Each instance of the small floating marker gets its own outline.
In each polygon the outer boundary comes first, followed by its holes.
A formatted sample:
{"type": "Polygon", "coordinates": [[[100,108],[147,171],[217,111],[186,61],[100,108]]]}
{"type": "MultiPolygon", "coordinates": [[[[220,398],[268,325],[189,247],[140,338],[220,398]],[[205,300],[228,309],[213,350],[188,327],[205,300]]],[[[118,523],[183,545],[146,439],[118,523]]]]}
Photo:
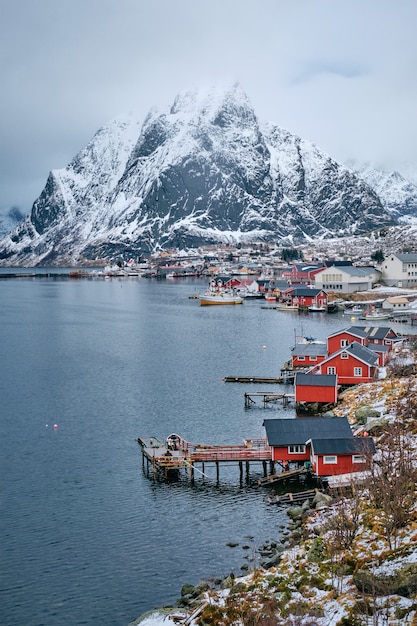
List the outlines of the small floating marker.
{"type": "Polygon", "coordinates": [[[266,349],[266,345],[263,345],[263,349],[265,350],[266,349]]]}
{"type": "Polygon", "coordinates": [[[58,425],[56,424],[54,424],[53,428],[56,429],[58,428],[58,425]]]}
{"type": "Polygon", "coordinates": [[[225,380],[223,376],[221,379],[221,381],[224,381],[225,380]]]}
{"type": "Polygon", "coordinates": [[[48,428],[49,425],[47,424],[45,424],[45,428],[48,428]]]}

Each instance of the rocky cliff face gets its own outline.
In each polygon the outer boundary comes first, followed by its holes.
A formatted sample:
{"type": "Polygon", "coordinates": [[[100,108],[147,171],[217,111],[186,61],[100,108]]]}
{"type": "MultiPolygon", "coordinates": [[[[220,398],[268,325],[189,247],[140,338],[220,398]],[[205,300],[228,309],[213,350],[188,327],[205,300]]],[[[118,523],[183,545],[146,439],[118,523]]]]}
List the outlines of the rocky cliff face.
{"type": "Polygon", "coordinates": [[[162,113],[151,111],[140,128],[136,121],[118,119],[98,131],[92,140],[65,169],[52,171],[40,196],[35,202],[30,216],[0,243],[0,263],[5,264],[37,265],[72,264],[95,259],[113,259],[117,256],[133,257],[166,248],[187,248],[210,242],[282,241],[285,245],[314,238],[360,234],[396,222],[382,205],[378,195],[351,170],[339,164],[310,143],[272,124],[261,124],[240,86],[236,85],[227,91],[213,89],[207,92],[186,93],[178,96],[169,110],[162,113]]]}

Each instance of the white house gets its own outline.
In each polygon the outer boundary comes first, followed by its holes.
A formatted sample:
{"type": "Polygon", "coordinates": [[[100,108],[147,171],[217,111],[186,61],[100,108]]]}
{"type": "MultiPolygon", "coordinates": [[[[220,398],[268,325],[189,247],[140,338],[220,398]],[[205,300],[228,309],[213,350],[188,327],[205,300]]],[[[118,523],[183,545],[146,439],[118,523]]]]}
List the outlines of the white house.
{"type": "Polygon", "coordinates": [[[410,304],[408,299],[404,296],[392,296],[394,297],[389,297],[384,300],[382,304],[382,309],[390,311],[405,311],[409,309],[410,304]]]}
{"type": "Polygon", "coordinates": [[[379,280],[380,272],[373,267],[359,267],[347,265],[340,266],[338,265],[325,268],[315,274],[314,281],[315,287],[331,292],[337,291],[343,293],[350,293],[369,290],[379,280]]]}
{"type": "Polygon", "coordinates": [[[386,257],[380,267],[382,275],[382,279],[385,284],[389,286],[394,286],[406,288],[417,286],[417,254],[413,254],[409,253],[405,254],[397,254],[393,253],[386,257]]]}

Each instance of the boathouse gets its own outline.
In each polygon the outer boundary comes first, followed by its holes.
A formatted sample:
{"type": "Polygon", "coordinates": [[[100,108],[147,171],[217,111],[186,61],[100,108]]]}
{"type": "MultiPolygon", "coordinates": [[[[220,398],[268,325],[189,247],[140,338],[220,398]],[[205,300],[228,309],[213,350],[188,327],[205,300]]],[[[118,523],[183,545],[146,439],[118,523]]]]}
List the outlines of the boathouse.
{"type": "Polygon", "coordinates": [[[298,372],[295,376],[295,403],[312,403],[337,404],[337,396],[338,384],[337,375],[319,374],[310,374],[298,372]]]}
{"type": "Polygon", "coordinates": [[[308,418],[280,419],[267,419],[262,422],[265,429],[268,444],[271,449],[272,461],[285,462],[293,462],[302,463],[310,460],[310,446],[306,443],[314,438],[318,439],[353,438],[353,434],[347,419],[343,417],[337,418],[312,417],[308,418]]]}
{"type": "Polygon", "coordinates": [[[371,437],[349,437],[347,438],[338,438],[328,439],[314,438],[307,442],[311,453],[310,459],[314,473],[318,476],[326,476],[348,474],[368,470],[376,450],[374,442],[371,437]]]}

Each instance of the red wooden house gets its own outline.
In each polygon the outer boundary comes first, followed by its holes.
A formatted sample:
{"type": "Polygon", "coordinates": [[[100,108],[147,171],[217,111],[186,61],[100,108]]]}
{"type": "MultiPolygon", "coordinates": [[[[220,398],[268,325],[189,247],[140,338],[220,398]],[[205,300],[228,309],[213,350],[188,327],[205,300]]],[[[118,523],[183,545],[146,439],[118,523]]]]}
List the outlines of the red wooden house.
{"type": "Polygon", "coordinates": [[[338,383],[336,375],[316,374],[309,374],[298,372],[295,377],[295,403],[314,403],[337,404],[337,397],[338,383]]]}
{"type": "Polygon", "coordinates": [[[378,354],[357,342],[353,342],[329,356],[313,369],[307,373],[314,374],[337,374],[339,385],[353,385],[371,382],[377,379],[378,375],[378,365],[379,359],[378,354]]]}
{"type": "Polygon", "coordinates": [[[264,420],[263,425],[265,427],[268,444],[271,448],[273,461],[284,462],[284,461],[301,463],[310,460],[310,450],[307,441],[315,437],[320,439],[333,438],[354,438],[351,429],[347,419],[343,417],[339,418],[309,417],[311,418],[279,419],[268,419],[264,420]]]}
{"type": "Polygon", "coordinates": [[[292,350],[291,361],[291,365],[292,369],[303,368],[309,368],[323,361],[327,356],[327,348],[325,344],[308,342],[304,343],[297,343],[292,350]]]}
{"type": "Polygon", "coordinates": [[[366,334],[366,346],[375,345],[382,345],[387,346],[390,350],[395,344],[403,342],[403,339],[390,327],[367,326],[365,327],[361,327],[366,334]]]}
{"type": "Polygon", "coordinates": [[[370,468],[372,457],[376,451],[373,439],[369,437],[349,438],[344,438],[324,439],[314,438],[307,442],[309,446],[311,455],[310,459],[314,473],[318,476],[327,476],[347,474],[357,472],[364,471],[370,468]]]}
{"type": "Polygon", "coordinates": [[[292,283],[300,283],[309,284],[314,281],[315,274],[324,269],[324,263],[305,263],[303,264],[296,264],[289,270],[283,270],[281,273],[281,277],[287,280],[292,283]]]}
{"type": "Polygon", "coordinates": [[[288,462],[297,465],[302,465],[307,461],[311,462],[314,473],[318,476],[332,476],[364,471],[369,468],[375,449],[375,445],[373,439],[369,437],[354,438],[349,424],[346,418],[320,418],[270,419],[264,420],[263,424],[265,428],[268,442],[272,450],[272,460],[283,464],[288,462]]]}
{"type": "Polygon", "coordinates": [[[298,307],[307,309],[310,306],[327,307],[328,300],[327,293],[321,289],[305,287],[290,287],[282,292],[282,296],[286,299],[290,301],[292,305],[297,305],[298,307]]]}
{"type": "Polygon", "coordinates": [[[367,334],[363,327],[351,326],[351,327],[335,332],[327,337],[327,346],[328,354],[330,355],[336,352],[354,342],[356,342],[362,345],[366,345],[367,334]]]}

